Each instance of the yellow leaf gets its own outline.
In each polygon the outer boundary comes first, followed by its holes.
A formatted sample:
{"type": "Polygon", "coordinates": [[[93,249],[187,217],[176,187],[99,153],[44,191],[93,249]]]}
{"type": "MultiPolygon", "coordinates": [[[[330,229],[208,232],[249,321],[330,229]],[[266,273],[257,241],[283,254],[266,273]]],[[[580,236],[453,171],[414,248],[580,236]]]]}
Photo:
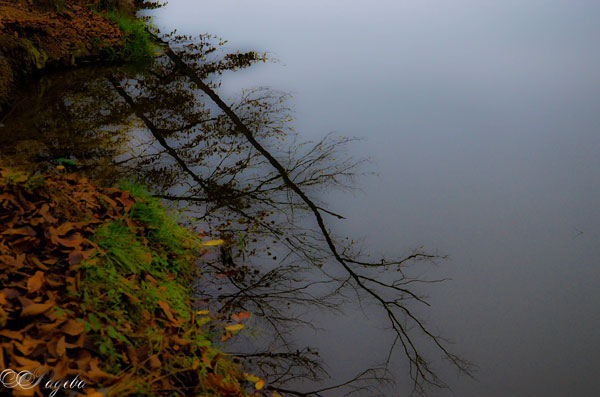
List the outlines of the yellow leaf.
{"type": "Polygon", "coordinates": [[[260,390],[264,387],[265,381],[261,379],[260,381],[259,379],[259,381],[255,383],[255,386],[256,390],[260,390]]]}
{"type": "Polygon", "coordinates": [[[244,325],[242,324],[235,324],[231,325],[225,326],[225,330],[230,331],[238,331],[244,328],[244,325]]]}
{"type": "Polygon", "coordinates": [[[197,310],[197,315],[205,315],[210,313],[210,310],[199,310],[198,312],[197,310]]]}
{"type": "Polygon", "coordinates": [[[57,170],[61,171],[65,169],[66,168],[62,165],[57,165],[56,168],[57,170]]]}
{"type": "Polygon", "coordinates": [[[258,377],[254,375],[246,373],[244,373],[244,375],[245,379],[249,382],[251,382],[255,383],[260,381],[261,379],[258,377]]]}
{"type": "Polygon", "coordinates": [[[275,397],[282,397],[279,393],[275,392],[272,392],[272,395],[270,396],[275,397]]]}
{"type": "Polygon", "coordinates": [[[203,242],[202,245],[207,246],[217,246],[223,244],[225,241],[221,239],[217,239],[219,240],[210,240],[206,242],[203,242]]]}

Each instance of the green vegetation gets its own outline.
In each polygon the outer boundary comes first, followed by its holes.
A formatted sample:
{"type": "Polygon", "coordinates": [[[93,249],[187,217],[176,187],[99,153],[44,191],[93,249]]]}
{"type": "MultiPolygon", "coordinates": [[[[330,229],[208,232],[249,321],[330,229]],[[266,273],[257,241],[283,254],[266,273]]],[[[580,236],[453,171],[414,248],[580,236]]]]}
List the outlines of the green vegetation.
{"type": "Polygon", "coordinates": [[[152,59],[154,55],[155,49],[152,36],[149,34],[143,21],[121,13],[117,10],[109,10],[107,15],[110,20],[116,23],[124,35],[122,45],[115,48],[111,47],[105,48],[106,55],[112,60],[136,62],[145,61],[152,59]]]}
{"type": "MultiPolygon", "coordinates": [[[[239,391],[239,374],[230,361],[217,359],[222,354],[213,349],[203,326],[211,318],[196,316],[191,307],[191,291],[189,287],[193,279],[195,258],[200,255],[201,242],[198,237],[178,225],[174,216],[167,214],[158,200],[151,197],[137,184],[128,184],[122,187],[131,193],[135,201],[123,218],[106,223],[96,230],[90,240],[100,248],[99,254],[91,258],[81,267],[82,277],[82,302],[88,314],[85,322],[87,330],[106,330],[95,342],[109,373],[121,375],[131,362],[121,354],[123,347],[132,351],[149,350],[157,368],[160,362],[160,374],[188,372],[189,381],[207,396],[222,395],[214,386],[206,383],[206,379],[210,372],[216,371],[221,377],[222,383],[234,385],[239,391]],[[164,326],[150,326],[148,321],[158,309],[168,320],[164,326]],[[178,349],[169,349],[169,338],[177,343],[178,349]],[[215,365],[210,364],[216,358],[215,365]]],[[[128,374],[131,379],[136,379],[134,388],[127,390],[127,385],[115,385],[119,394],[124,393],[144,395],[152,395],[153,379],[145,370],[128,374]]]]}
{"type": "Polygon", "coordinates": [[[244,397],[249,391],[262,389],[265,382],[254,376],[241,372],[231,358],[214,347],[210,341],[216,337],[226,340],[245,326],[238,321],[249,317],[250,313],[240,313],[235,325],[225,317],[194,308],[191,285],[197,278],[196,263],[207,247],[222,244],[222,239],[202,243],[198,236],[178,225],[176,216],[167,212],[158,200],[152,197],[137,184],[127,184],[120,188],[102,189],[83,178],[61,172],[65,166],[58,166],[53,175],[31,176],[27,173],[0,167],[0,204],[4,221],[0,226],[0,291],[0,355],[6,364],[18,369],[26,362],[36,366],[55,366],[58,359],[62,370],[76,372],[89,383],[85,393],[93,394],[97,388],[105,388],[104,396],[166,396],[179,395],[244,397]],[[23,341],[29,348],[17,350],[11,349],[15,341],[23,341]]]}

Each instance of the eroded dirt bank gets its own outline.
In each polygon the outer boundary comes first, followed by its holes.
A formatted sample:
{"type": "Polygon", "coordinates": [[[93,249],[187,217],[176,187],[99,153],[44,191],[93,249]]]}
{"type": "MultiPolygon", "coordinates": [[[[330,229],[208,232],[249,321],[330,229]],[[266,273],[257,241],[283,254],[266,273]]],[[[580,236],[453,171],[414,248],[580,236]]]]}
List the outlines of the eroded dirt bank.
{"type": "MultiPolygon", "coordinates": [[[[99,11],[106,7],[105,0],[96,0],[94,4],[87,5],[77,0],[0,0],[0,114],[4,112],[11,101],[11,97],[18,82],[47,68],[73,66],[80,62],[92,62],[104,58],[107,49],[121,44],[124,35],[114,22],[110,21],[105,12],[99,11]]],[[[132,2],[110,3],[123,12],[131,12],[134,8],[132,2]]]]}

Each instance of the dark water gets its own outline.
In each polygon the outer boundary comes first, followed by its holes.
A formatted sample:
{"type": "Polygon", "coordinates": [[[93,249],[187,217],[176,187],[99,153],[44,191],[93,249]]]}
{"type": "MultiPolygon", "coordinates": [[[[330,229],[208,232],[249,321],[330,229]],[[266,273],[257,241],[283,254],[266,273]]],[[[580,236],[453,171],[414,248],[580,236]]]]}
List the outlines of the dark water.
{"type": "MultiPolygon", "coordinates": [[[[477,381],[449,376],[456,396],[594,395],[599,393],[600,343],[600,95],[599,6],[597,2],[529,1],[456,1],[447,3],[426,1],[252,1],[191,2],[182,0],[154,13],[156,24],[196,33],[207,31],[227,38],[231,46],[268,51],[281,61],[226,79],[223,90],[233,93],[243,87],[266,85],[294,93],[295,126],[303,137],[317,138],[331,131],[367,139],[354,147],[354,154],[372,156],[379,177],[361,179],[362,193],[329,195],[325,198],[349,219],[335,223],[336,230],[345,235],[364,236],[371,252],[399,253],[421,245],[451,256],[426,273],[430,277],[451,277],[452,281],[427,289],[433,307],[427,313],[430,323],[456,342],[456,349],[479,365],[477,381]]],[[[328,331],[311,340],[323,348],[335,378],[339,379],[380,358],[386,344],[359,313],[351,317],[322,320],[328,331]]],[[[381,321],[375,314],[369,322],[381,321]]]]}
{"type": "MultiPolygon", "coordinates": [[[[429,2],[287,2],[273,1],[201,3],[178,1],[153,12],[158,27],[177,28],[182,33],[214,33],[229,40],[228,49],[266,51],[280,62],[260,63],[238,73],[229,70],[234,66],[247,66],[243,58],[222,67],[223,76],[208,75],[220,95],[238,111],[268,147],[305,185],[310,195],[347,219],[325,218],[336,235],[362,240],[362,247],[375,258],[403,257],[422,245],[426,252],[449,255],[449,259],[413,265],[406,272],[421,279],[452,279],[443,283],[416,285],[415,290],[427,295],[432,306],[410,305],[432,331],[452,340],[451,350],[478,365],[475,380],[457,374],[430,344],[420,345],[451,390],[426,389],[430,394],[463,396],[594,395],[600,392],[597,375],[600,365],[600,150],[598,10],[596,3],[458,1],[448,5],[429,2]],[[355,170],[379,173],[358,178],[359,191],[334,189],[352,181],[323,178],[311,186],[309,178],[327,169],[334,175],[365,156],[374,161],[355,170]],[[299,141],[318,141],[334,130],[324,147],[340,149],[322,159],[303,145],[296,152],[292,126],[299,141]],[[345,144],[339,136],[360,137],[362,141],[345,144]],[[249,88],[262,86],[273,89],[248,92],[249,88]],[[306,166],[292,168],[304,158],[306,166]]],[[[273,278],[255,291],[273,298],[323,276],[294,261],[282,261],[286,236],[307,243],[304,253],[328,260],[311,218],[277,178],[265,186],[260,183],[277,175],[232,129],[231,124],[199,90],[192,91],[183,78],[170,76],[167,62],[153,70],[163,76],[116,69],[90,69],[46,79],[27,88],[0,130],[0,154],[11,163],[30,162],[50,169],[60,157],[75,159],[79,171],[110,182],[134,176],[149,184],[156,194],[166,195],[212,235],[221,233],[239,243],[232,248],[235,263],[256,266],[261,274],[223,264],[218,270],[243,286],[269,273],[273,278]],[[119,85],[138,105],[138,115],[114,86],[119,85]],[[159,134],[140,121],[139,114],[147,115],[159,134]],[[201,122],[202,126],[174,132],[177,127],[201,122]],[[172,200],[176,196],[203,200],[172,200]]],[[[299,347],[318,346],[330,377],[322,386],[343,382],[366,368],[383,363],[393,339],[381,308],[367,302],[363,306],[344,304],[345,316],[309,306],[310,295],[288,296],[282,305],[236,297],[221,303],[265,313],[264,319],[278,315],[301,318],[324,329],[318,332],[305,327],[289,331],[299,347]],[[285,303],[299,300],[288,309],[285,303]]],[[[397,385],[381,389],[384,395],[407,395],[412,388],[403,354],[396,354],[390,366],[397,385]]],[[[261,333],[239,341],[238,349],[281,350],[281,343],[269,345],[272,330],[267,325],[261,333]]],[[[313,390],[319,387],[305,380],[291,383],[300,390],[313,390]]],[[[318,295],[328,290],[319,284],[309,291],[318,295]]],[[[379,275],[384,282],[395,275],[379,275]]]]}

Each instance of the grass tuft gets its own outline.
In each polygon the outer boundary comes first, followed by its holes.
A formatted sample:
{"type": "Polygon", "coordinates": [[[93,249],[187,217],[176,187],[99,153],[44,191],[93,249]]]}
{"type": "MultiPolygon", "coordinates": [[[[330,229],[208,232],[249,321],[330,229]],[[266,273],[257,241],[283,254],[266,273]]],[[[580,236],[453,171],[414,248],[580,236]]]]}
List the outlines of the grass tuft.
{"type": "Polygon", "coordinates": [[[155,49],[152,36],[149,34],[143,21],[123,14],[114,10],[112,10],[107,13],[108,18],[117,24],[119,28],[124,34],[123,43],[119,48],[108,48],[105,50],[109,58],[116,61],[128,61],[135,62],[148,61],[154,57],[155,49]]]}

